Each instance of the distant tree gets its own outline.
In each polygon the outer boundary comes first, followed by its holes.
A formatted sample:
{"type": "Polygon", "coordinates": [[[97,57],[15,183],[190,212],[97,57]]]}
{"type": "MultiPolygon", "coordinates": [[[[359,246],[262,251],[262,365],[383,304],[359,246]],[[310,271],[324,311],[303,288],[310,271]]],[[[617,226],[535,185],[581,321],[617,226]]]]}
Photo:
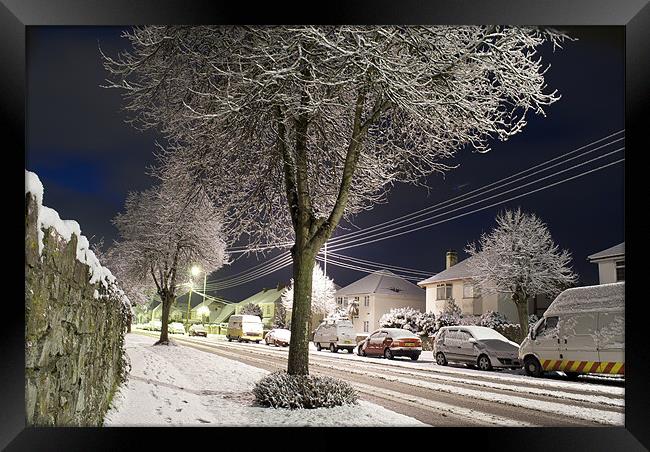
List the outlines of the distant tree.
{"type": "MultiPolygon", "coordinates": [[[[325,275],[322,269],[319,265],[314,265],[312,273],[311,313],[310,320],[313,318],[326,317],[334,312],[337,307],[335,299],[336,290],[332,279],[325,275]]],[[[294,280],[292,279],[287,289],[282,296],[282,302],[286,310],[292,310],[292,323],[294,320],[293,310],[294,296],[294,280]]]]}
{"type": "Polygon", "coordinates": [[[569,266],[571,259],[570,253],[566,250],[561,251],[552,238],[547,226],[534,214],[523,213],[519,208],[515,210],[506,210],[496,217],[497,226],[494,230],[481,236],[478,246],[474,244],[468,245],[466,251],[470,256],[468,263],[468,270],[476,284],[480,286],[482,293],[507,293],[517,309],[519,321],[524,337],[527,335],[529,326],[528,301],[531,296],[544,294],[552,296],[574,283],[577,277],[569,266]]]}
{"type": "Polygon", "coordinates": [[[221,225],[218,214],[211,203],[201,196],[191,198],[184,195],[182,186],[165,183],[141,192],[130,193],[127,198],[124,211],[115,217],[114,222],[121,236],[107,252],[109,261],[125,288],[125,292],[141,302],[148,302],[152,290],[156,290],[162,301],[162,325],[160,338],[156,344],[168,344],[168,327],[170,310],[175,298],[179,279],[190,275],[191,266],[197,265],[209,273],[219,268],[227,262],[226,245],[222,238],[221,225]]]}
{"type": "Polygon", "coordinates": [[[241,308],[240,314],[245,315],[253,315],[262,318],[263,316],[262,308],[258,305],[253,303],[248,303],[241,308]]]}
{"type": "Polygon", "coordinates": [[[143,26],[124,33],[133,48],[115,58],[105,57],[105,66],[113,79],[107,86],[122,89],[130,121],[141,127],[157,127],[169,142],[160,171],[161,176],[207,192],[224,213],[224,226],[236,237],[245,237],[251,248],[292,244],[295,301],[287,372],[294,375],[308,375],[308,320],[311,313],[311,278],[316,256],[341,220],[385,200],[389,190],[396,182],[422,183],[426,175],[451,169],[443,161],[465,147],[485,152],[491,139],[505,140],[524,129],[529,112],[544,114],[544,107],[560,99],[556,92],[547,90],[544,74],[547,69],[537,51],[546,41],[556,47],[565,37],[555,31],[529,27],[485,26],[275,26],[253,27],[209,26],[143,26]]]}
{"type": "Polygon", "coordinates": [[[276,303],[275,307],[273,320],[272,327],[275,328],[280,328],[285,329],[289,327],[289,323],[287,317],[287,311],[283,303],[281,301],[280,303],[276,303]]]}

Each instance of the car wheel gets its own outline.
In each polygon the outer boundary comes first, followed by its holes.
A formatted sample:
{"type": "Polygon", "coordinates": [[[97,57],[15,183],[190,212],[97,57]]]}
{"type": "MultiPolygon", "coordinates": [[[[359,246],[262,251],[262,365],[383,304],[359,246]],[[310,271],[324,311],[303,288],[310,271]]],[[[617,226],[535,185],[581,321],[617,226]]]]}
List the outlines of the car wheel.
{"type": "Polygon", "coordinates": [[[437,364],[442,366],[446,366],[448,363],[444,354],[445,353],[439,352],[436,355],[436,362],[437,364]]]}
{"type": "Polygon", "coordinates": [[[322,347],[320,343],[316,343],[316,345],[317,351],[321,351],[322,349],[322,347]]]}
{"type": "Polygon", "coordinates": [[[483,354],[478,357],[477,364],[480,370],[487,371],[491,370],[492,366],[490,360],[488,356],[484,354],[483,354]]]}
{"type": "Polygon", "coordinates": [[[386,348],[384,352],[384,356],[385,358],[390,360],[394,359],[394,356],[392,352],[389,348],[386,348]]]}
{"type": "Polygon", "coordinates": [[[232,342],[233,339],[231,337],[227,337],[228,341],[231,342],[232,342]]]}
{"type": "Polygon", "coordinates": [[[527,375],[535,377],[541,377],[543,373],[543,370],[539,362],[534,356],[529,356],[524,359],[524,368],[527,375]]]}
{"type": "Polygon", "coordinates": [[[335,353],[337,353],[338,350],[336,346],[334,345],[336,344],[331,343],[329,348],[330,352],[335,353]]]}
{"type": "Polygon", "coordinates": [[[410,357],[412,361],[416,361],[418,360],[420,355],[419,354],[415,354],[410,357]]]}
{"type": "Polygon", "coordinates": [[[260,343],[260,340],[256,340],[255,343],[258,344],[260,343]]]}
{"type": "Polygon", "coordinates": [[[353,349],[349,348],[347,348],[347,352],[349,353],[353,353],[353,349]]]}

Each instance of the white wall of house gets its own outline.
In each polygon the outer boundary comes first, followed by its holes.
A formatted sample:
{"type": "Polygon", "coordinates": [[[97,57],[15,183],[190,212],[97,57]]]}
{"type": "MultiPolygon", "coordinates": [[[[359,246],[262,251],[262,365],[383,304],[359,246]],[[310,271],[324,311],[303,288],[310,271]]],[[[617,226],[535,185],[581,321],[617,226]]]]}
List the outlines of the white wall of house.
{"type": "Polygon", "coordinates": [[[606,260],[598,262],[599,278],[599,284],[606,284],[613,283],[617,282],[616,265],[616,260],[606,260]]]}
{"type": "Polygon", "coordinates": [[[426,305],[425,300],[421,298],[420,299],[401,296],[393,296],[385,294],[350,294],[346,295],[349,303],[356,297],[359,297],[359,315],[352,319],[352,322],[356,333],[371,332],[379,328],[379,321],[381,317],[392,309],[398,308],[409,307],[424,312],[426,305]],[[369,296],[369,306],[365,306],[365,296],[369,296]]]}

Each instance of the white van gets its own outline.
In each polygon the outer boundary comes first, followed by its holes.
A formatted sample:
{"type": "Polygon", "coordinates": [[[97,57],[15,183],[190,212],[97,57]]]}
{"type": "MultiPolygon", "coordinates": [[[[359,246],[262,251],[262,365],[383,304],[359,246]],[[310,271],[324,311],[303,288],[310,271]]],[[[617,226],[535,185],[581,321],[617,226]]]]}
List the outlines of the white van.
{"type": "Polygon", "coordinates": [[[226,336],[229,341],[235,340],[251,342],[252,341],[259,343],[263,337],[263,324],[260,317],[252,315],[231,315],[229,319],[228,327],[226,336]]]}
{"type": "Polygon", "coordinates": [[[563,371],[567,376],[574,378],[580,374],[591,373],[624,375],[625,354],[624,345],[624,315],[625,287],[624,282],[610,284],[573,288],[564,291],[553,301],[540,320],[531,329],[528,337],[520,344],[519,357],[523,362],[527,375],[540,376],[546,371],[563,371]]]}
{"type": "Polygon", "coordinates": [[[342,319],[330,320],[326,319],[319,325],[315,331],[313,341],[318,351],[327,348],[334,353],[341,349],[345,349],[351,354],[356,346],[356,334],[351,320],[342,319]]]}

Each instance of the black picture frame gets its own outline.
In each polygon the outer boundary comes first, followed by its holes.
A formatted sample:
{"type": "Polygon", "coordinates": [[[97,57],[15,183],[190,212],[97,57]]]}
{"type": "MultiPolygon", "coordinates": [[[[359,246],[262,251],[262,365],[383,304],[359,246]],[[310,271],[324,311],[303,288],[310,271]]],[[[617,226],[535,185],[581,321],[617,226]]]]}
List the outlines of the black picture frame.
{"type": "MultiPolygon", "coordinates": [[[[265,24],[296,23],[332,24],[349,23],[374,24],[445,24],[610,25],[626,27],[626,115],[625,216],[627,249],[626,358],[625,428],[485,428],[428,430],[404,429],[394,435],[376,434],[374,429],[356,428],[345,433],[363,438],[379,437],[383,447],[389,447],[391,436],[397,445],[404,440],[416,447],[439,447],[441,439],[450,438],[459,445],[504,450],[646,450],[650,445],[647,390],[650,379],[648,342],[644,335],[644,293],[637,298],[631,296],[640,285],[637,267],[646,249],[642,234],[634,233],[632,212],[644,206],[643,192],[633,188],[634,170],[643,171],[642,160],[645,141],[645,123],[650,103],[650,7],[647,0],[572,0],[479,1],[447,0],[434,2],[374,0],[348,2],[333,1],[316,4],[281,4],[276,2],[254,5],[243,2],[223,2],[168,0],[111,1],[85,0],[0,0],[0,112],[3,128],[4,156],[17,160],[5,169],[12,195],[4,198],[12,203],[9,217],[18,221],[18,206],[25,198],[16,194],[23,173],[19,161],[21,148],[25,158],[25,45],[26,27],[44,25],[124,25],[156,23],[265,24]]],[[[0,446],[12,450],[116,450],[166,447],[175,438],[188,438],[187,430],[128,428],[26,428],[24,386],[24,311],[13,275],[5,272],[10,292],[5,297],[5,321],[0,331],[1,378],[0,385],[0,446]]],[[[237,429],[227,428],[224,434],[213,429],[193,430],[189,437],[200,448],[224,445],[237,429]]],[[[11,240],[20,233],[16,223],[7,239],[17,256],[5,256],[5,262],[19,262],[24,250],[19,240],[11,240]]],[[[321,448],[328,442],[320,439],[341,434],[340,429],[328,429],[326,434],[315,433],[304,448],[321,448]]],[[[294,434],[286,429],[281,443],[291,445],[294,434]]],[[[245,434],[248,440],[260,438],[260,449],[268,446],[260,436],[245,434]]],[[[351,447],[359,447],[347,439],[341,439],[351,447]]],[[[12,272],[20,273],[17,263],[12,272]]]]}

